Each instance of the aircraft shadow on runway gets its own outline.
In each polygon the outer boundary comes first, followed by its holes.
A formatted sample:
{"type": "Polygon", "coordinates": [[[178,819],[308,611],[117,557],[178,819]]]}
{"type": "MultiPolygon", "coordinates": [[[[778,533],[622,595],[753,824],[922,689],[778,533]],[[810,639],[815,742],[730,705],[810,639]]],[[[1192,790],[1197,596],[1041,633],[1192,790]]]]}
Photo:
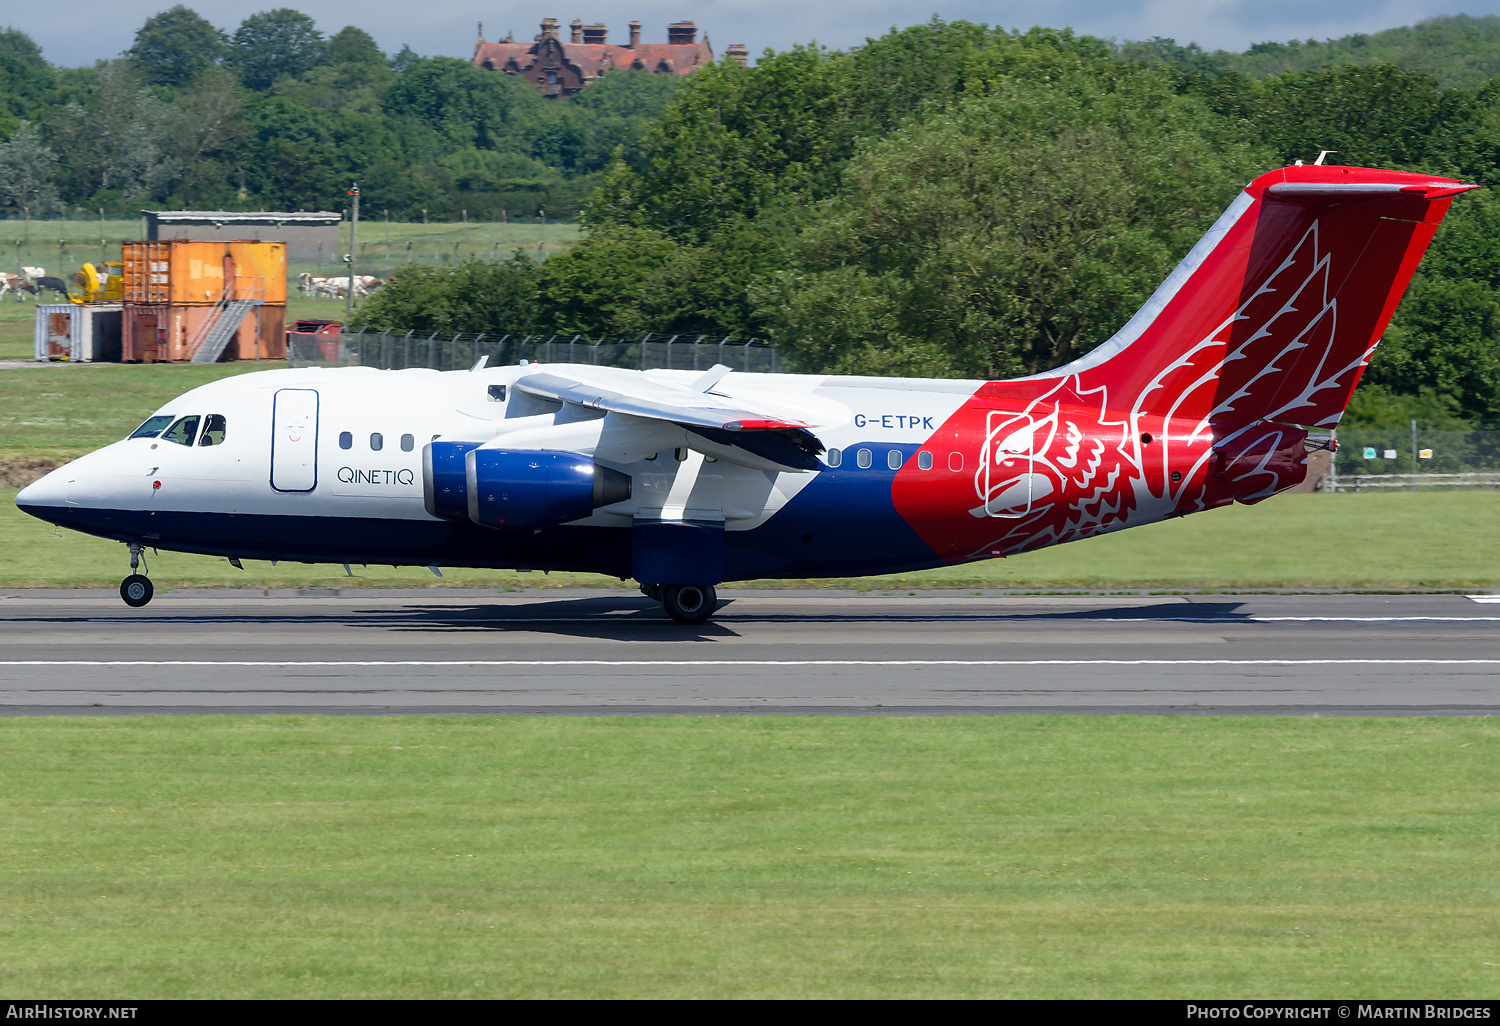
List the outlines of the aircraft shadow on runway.
{"type": "Polygon", "coordinates": [[[537,601],[522,605],[410,606],[401,611],[379,610],[355,611],[347,621],[350,626],[365,624],[386,629],[452,632],[456,630],[544,632],[583,638],[633,638],[687,640],[737,636],[736,625],[751,623],[1015,623],[1058,621],[1252,622],[1251,614],[1241,611],[1243,603],[1226,601],[1183,605],[1180,601],[1124,607],[1018,612],[963,612],[946,603],[942,609],[923,609],[920,601],[903,611],[769,612],[736,611],[734,598],[721,599],[715,620],[694,628],[675,624],[662,613],[658,604],[642,597],[624,596],[537,601]]]}
{"type": "Polygon", "coordinates": [[[499,604],[478,601],[468,604],[411,604],[396,608],[354,608],[345,613],[270,612],[265,609],[230,612],[152,609],[122,610],[118,617],[91,615],[18,615],[0,618],[0,624],[29,624],[99,622],[147,622],[189,625],[257,622],[326,623],[383,630],[434,632],[538,632],[583,639],[664,640],[706,640],[739,636],[739,627],[749,624],[921,623],[1168,622],[1255,622],[1239,601],[1183,602],[1176,600],[1119,607],[1046,609],[1006,612],[992,607],[970,613],[962,608],[968,600],[918,599],[903,607],[860,608],[861,600],[830,599],[815,610],[768,611],[737,603],[733,597],[721,598],[715,620],[696,627],[676,624],[665,615],[659,604],[642,596],[623,594],[499,604]]]}

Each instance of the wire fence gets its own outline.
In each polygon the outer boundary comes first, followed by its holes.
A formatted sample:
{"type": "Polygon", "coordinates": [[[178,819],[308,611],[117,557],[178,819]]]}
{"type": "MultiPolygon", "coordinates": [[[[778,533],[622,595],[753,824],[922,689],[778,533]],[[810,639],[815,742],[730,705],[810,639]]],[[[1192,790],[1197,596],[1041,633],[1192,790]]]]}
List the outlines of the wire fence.
{"type": "Polygon", "coordinates": [[[1337,433],[1338,446],[1322,491],[1357,491],[1368,489],[1451,487],[1481,487],[1500,488],[1500,431],[1449,431],[1425,430],[1417,426],[1407,429],[1383,430],[1342,430],[1337,433]]]}
{"type": "Polygon", "coordinates": [[[332,339],[290,332],[287,356],[290,366],[363,366],[389,370],[419,368],[444,371],[469,369],[485,356],[492,367],[527,362],[580,364],[635,369],[706,370],[718,363],[746,372],[781,373],[786,368],[776,348],[730,337],[648,334],[640,339],[591,340],[581,335],[515,335],[500,333],[397,332],[360,330],[332,339]]]}

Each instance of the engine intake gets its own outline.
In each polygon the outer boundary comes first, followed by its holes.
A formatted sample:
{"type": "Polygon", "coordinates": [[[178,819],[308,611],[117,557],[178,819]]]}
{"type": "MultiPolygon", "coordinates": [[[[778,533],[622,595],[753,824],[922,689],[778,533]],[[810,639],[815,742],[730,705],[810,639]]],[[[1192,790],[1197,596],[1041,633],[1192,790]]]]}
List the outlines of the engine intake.
{"type": "Polygon", "coordinates": [[[468,519],[483,526],[495,528],[541,528],[588,517],[594,509],[630,498],[632,480],[623,473],[595,464],[589,456],[571,453],[473,448],[464,455],[468,519]]]}
{"type": "Polygon", "coordinates": [[[465,456],[482,443],[470,441],[434,441],[423,447],[423,486],[425,506],[429,514],[437,518],[457,522],[468,521],[469,505],[465,456]]]}

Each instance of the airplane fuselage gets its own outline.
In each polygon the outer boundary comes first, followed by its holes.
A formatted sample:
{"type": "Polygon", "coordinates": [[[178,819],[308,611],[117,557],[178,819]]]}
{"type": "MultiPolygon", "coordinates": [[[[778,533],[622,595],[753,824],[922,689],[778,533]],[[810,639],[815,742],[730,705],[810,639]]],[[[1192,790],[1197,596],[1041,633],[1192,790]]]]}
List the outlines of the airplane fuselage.
{"type": "MultiPolygon", "coordinates": [[[[159,434],[125,439],[73,462],[24,494],[23,507],[71,529],[160,548],[238,558],[317,562],[584,571],[633,577],[631,527],[641,521],[723,522],[724,580],[861,575],[908,571],[1000,555],[1162,518],[1180,511],[1178,499],[1100,489],[1108,478],[1120,479],[1118,448],[1141,449],[1127,411],[1101,434],[1099,410],[982,397],[986,383],[730,373],[717,391],[762,409],[780,407],[810,423],[827,448],[816,471],[748,467],[704,452],[716,447],[687,428],[534,400],[512,387],[536,366],[459,372],[299,369],[240,375],[193,390],[161,408],[159,434]],[[435,517],[425,508],[423,450],[430,442],[454,439],[512,448],[582,452],[631,479],[631,497],[564,524],[506,530],[435,517]],[[1063,507],[1080,509],[1070,527],[1050,513],[1063,507]],[[1096,492],[1105,507],[1086,510],[1096,492]],[[220,427],[207,445],[210,422],[220,427]]],[[[1153,423],[1156,452],[1179,451],[1180,472],[1196,480],[1206,475],[1206,439],[1190,444],[1153,423]]],[[[689,382],[694,373],[659,371],[648,375],[663,382],[689,382]]],[[[598,368],[564,367],[587,378],[598,368]]]]}

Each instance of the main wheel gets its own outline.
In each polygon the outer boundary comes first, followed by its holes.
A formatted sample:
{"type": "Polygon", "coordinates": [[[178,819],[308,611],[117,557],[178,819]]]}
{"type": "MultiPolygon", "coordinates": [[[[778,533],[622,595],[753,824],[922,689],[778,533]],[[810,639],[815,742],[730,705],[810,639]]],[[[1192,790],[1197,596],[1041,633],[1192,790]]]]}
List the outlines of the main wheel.
{"type": "Polygon", "coordinates": [[[154,594],[154,588],[150,580],[146,576],[138,574],[132,574],[123,581],[120,587],[120,595],[124,602],[131,607],[142,607],[150,602],[154,594]]]}
{"type": "Polygon", "coordinates": [[[717,607],[716,589],[708,585],[672,585],[661,588],[661,599],[669,616],[678,623],[686,625],[698,625],[707,621],[717,607]]]}

